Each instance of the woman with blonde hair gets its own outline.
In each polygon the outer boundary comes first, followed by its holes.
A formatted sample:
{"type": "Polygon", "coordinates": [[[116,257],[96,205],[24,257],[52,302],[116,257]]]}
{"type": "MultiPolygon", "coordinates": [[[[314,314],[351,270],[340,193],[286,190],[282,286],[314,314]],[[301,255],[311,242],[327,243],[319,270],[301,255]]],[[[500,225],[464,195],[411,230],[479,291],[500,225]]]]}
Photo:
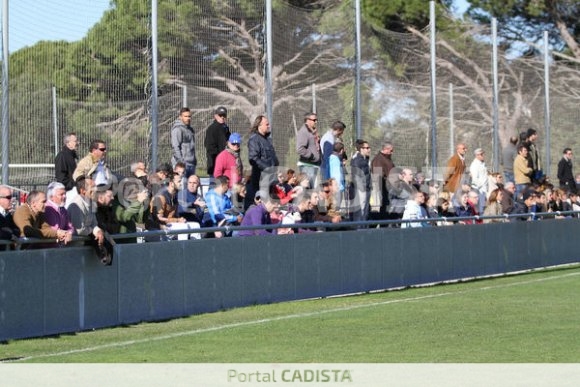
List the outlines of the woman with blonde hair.
{"type": "MultiPolygon", "coordinates": [[[[487,203],[487,205],[484,211],[483,216],[497,216],[503,214],[502,209],[501,203],[504,194],[501,188],[495,188],[490,194],[487,203]]],[[[483,222],[486,223],[504,222],[506,220],[498,217],[493,219],[484,219],[483,222]]]]}

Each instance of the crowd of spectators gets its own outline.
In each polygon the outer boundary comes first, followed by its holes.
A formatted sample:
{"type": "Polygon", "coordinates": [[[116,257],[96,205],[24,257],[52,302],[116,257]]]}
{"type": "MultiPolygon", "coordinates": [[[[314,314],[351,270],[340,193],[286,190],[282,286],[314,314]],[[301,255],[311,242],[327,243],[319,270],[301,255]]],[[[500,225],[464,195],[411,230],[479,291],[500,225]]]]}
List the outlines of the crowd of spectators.
{"type": "MultiPolygon", "coordinates": [[[[373,157],[369,143],[363,139],[357,140],[352,155],[342,139],[346,125],[336,120],[322,137],[318,134],[316,113],[310,112],[304,115],[304,123],[298,133],[296,145],[297,169],[280,167],[271,139],[268,119],[262,115],[257,117],[250,130],[247,146],[250,171],[244,171],[241,155],[243,135],[231,131],[227,124],[227,109],[221,105],[214,111],[214,120],[206,130],[209,185],[204,192],[200,177],[196,174],[195,139],[190,110],[184,107],[171,127],[172,163],[163,163],[154,171],[148,171],[144,162],[138,159],[130,165],[130,176],[119,176],[110,170],[106,161],[107,147],[105,142],[98,139],[91,141],[87,154],[79,160],[77,153],[78,141],[75,132],[65,135],[63,149],[55,158],[55,180],[45,189],[28,192],[25,203],[15,209],[12,188],[0,185],[0,238],[6,240],[18,238],[41,238],[47,243],[24,245],[28,248],[75,245],[74,236],[84,236],[81,242],[94,247],[103,264],[111,264],[111,240],[106,235],[155,230],[144,241],[278,235],[369,227],[373,223],[359,224],[367,220],[391,222],[374,222],[382,227],[423,227],[533,220],[543,217],[557,218],[569,216],[566,212],[580,209],[577,193],[580,177],[573,174],[571,148],[566,148],[558,165],[558,187],[552,185],[541,169],[536,131],[531,129],[511,138],[502,152],[503,173],[489,170],[485,162],[485,152],[479,148],[474,151],[472,161],[468,163],[468,147],[462,143],[457,145],[455,154],[448,161],[442,181],[426,180],[424,174],[412,167],[397,167],[393,158],[395,146],[387,140],[373,157]],[[263,227],[277,224],[288,227],[263,227]],[[173,230],[190,230],[172,234],[173,230]],[[329,227],[337,222],[345,225],[329,227]]],[[[116,239],[116,243],[136,242],[137,238],[116,239]]]]}

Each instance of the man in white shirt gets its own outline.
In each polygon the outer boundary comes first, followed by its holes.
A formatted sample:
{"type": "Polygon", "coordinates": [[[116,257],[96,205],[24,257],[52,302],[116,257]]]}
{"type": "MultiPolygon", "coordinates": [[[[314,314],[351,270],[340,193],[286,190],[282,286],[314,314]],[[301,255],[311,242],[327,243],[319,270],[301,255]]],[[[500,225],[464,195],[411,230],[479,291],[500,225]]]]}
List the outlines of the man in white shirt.
{"type": "Polygon", "coordinates": [[[470,166],[471,183],[471,187],[476,190],[479,194],[478,209],[478,213],[482,214],[485,206],[486,201],[488,184],[489,180],[488,175],[488,171],[484,159],[485,153],[481,148],[477,148],[474,152],[475,159],[472,162],[470,166]]]}

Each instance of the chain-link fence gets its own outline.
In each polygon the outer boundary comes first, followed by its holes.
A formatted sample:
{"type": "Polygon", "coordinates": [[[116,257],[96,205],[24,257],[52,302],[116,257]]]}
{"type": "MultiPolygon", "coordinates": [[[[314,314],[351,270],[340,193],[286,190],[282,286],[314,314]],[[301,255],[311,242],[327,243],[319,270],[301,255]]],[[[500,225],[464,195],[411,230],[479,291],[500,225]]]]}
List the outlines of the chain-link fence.
{"type": "MultiPolygon", "coordinates": [[[[395,146],[394,163],[428,171],[431,158],[431,85],[429,31],[414,30],[404,34],[376,29],[362,22],[361,85],[355,84],[355,20],[354,1],[344,1],[329,9],[301,9],[281,1],[274,1],[272,25],[273,140],[282,165],[292,168],[296,163],[295,133],[302,124],[304,113],[315,109],[319,116],[318,126],[321,136],[337,118],[348,124],[344,139],[351,154],[355,137],[355,87],[360,86],[361,99],[362,135],[377,152],[382,142],[389,139],[395,146]]],[[[10,54],[10,164],[51,164],[65,132],[77,132],[81,141],[79,155],[83,157],[92,138],[107,141],[109,165],[120,174],[128,174],[130,163],[137,160],[151,161],[152,58],[151,1],[115,1],[81,42],[41,42],[10,54]]],[[[264,0],[218,0],[214,1],[158,0],[158,107],[158,165],[171,160],[169,128],[185,103],[193,109],[192,125],[196,131],[198,172],[205,172],[205,129],[213,119],[212,111],[219,105],[227,106],[229,126],[246,140],[253,117],[266,112],[266,37],[264,0]]],[[[444,166],[457,141],[486,150],[491,169],[493,113],[492,54],[489,28],[454,21],[452,30],[437,31],[437,165],[444,166]]],[[[544,75],[542,54],[531,44],[525,55],[516,58],[500,52],[499,69],[499,134],[502,142],[531,126],[540,134],[540,149],[545,153],[544,104],[544,75]]],[[[550,66],[551,158],[548,162],[552,173],[564,146],[576,147],[580,72],[570,64],[553,61],[550,66]]],[[[10,170],[10,184],[48,183],[46,170],[10,170]]],[[[242,158],[247,165],[247,148],[242,147],[242,158]]]]}

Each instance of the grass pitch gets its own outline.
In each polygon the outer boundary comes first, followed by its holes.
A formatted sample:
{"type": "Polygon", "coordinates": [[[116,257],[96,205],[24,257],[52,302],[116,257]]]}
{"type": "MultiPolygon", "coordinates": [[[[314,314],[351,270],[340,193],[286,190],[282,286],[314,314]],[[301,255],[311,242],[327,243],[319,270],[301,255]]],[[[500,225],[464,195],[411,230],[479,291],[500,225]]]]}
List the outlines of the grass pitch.
{"type": "Polygon", "coordinates": [[[442,362],[465,363],[498,362],[507,363],[580,362],[580,265],[561,269],[543,270],[532,273],[452,284],[346,297],[322,299],[254,306],[156,323],[148,323],[54,337],[11,341],[0,345],[0,359],[25,362],[92,363],[110,362],[253,363],[354,363],[419,363],[442,362]]]}

